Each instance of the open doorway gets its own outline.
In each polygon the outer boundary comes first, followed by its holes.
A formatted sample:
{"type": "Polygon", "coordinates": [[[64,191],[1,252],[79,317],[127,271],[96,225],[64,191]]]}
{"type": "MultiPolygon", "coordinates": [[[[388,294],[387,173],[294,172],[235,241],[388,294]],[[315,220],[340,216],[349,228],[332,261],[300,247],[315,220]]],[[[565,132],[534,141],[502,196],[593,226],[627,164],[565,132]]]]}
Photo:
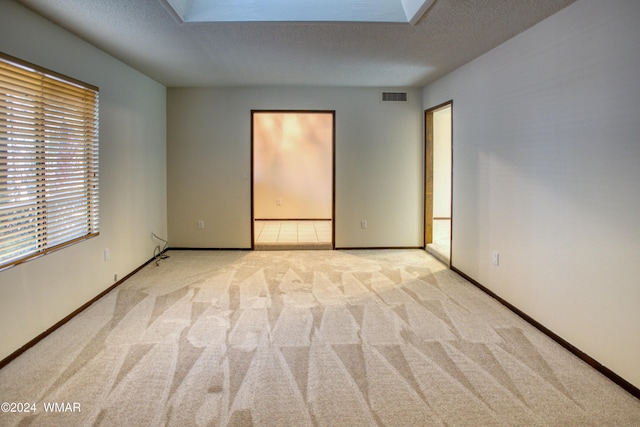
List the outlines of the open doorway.
{"type": "Polygon", "coordinates": [[[259,250],[306,249],[334,249],[334,179],[335,111],[253,111],[252,117],[251,161],[252,165],[252,248],[259,250]]]}
{"type": "Polygon", "coordinates": [[[452,100],[426,111],[425,116],[425,229],[424,243],[427,251],[448,265],[451,265],[452,217],[452,100]]]}

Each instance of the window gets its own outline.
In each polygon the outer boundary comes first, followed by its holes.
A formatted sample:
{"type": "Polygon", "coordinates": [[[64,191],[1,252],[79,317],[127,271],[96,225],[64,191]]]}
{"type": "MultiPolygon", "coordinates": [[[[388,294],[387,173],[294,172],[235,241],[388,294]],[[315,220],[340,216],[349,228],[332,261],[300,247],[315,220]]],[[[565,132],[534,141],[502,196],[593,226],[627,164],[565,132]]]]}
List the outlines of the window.
{"type": "Polygon", "coordinates": [[[99,231],[98,198],[98,92],[96,88],[0,53],[0,269],[5,268],[97,235],[99,231]]]}

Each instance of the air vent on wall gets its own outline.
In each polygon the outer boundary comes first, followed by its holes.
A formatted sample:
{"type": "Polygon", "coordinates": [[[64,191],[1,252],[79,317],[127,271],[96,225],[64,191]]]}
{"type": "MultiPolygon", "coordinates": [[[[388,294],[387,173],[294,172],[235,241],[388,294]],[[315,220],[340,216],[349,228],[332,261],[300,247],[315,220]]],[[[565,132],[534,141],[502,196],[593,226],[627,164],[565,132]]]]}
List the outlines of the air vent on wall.
{"type": "Polygon", "coordinates": [[[381,101],[384,102],[407,102],[407,92],[382,92],[381,95],[381,101]]]}

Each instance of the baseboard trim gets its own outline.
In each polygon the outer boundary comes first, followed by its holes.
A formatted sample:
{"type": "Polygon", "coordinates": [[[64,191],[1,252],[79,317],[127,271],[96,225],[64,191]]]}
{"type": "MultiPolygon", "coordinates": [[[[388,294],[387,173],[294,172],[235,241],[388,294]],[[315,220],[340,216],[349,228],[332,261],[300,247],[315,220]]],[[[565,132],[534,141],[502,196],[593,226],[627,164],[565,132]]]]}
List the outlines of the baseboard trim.
{"type": "Polygon", "coordinates": [[[306,243],[300,242],[276,242],[274,243],[256,243],[254,246],[254,250],[259,251],[283,251],[306,250],[333,250],[333,246],[331,242],[310,242],[306,243]]]}
{"type": "MultiPolygon", "coordinates": [[[[420,246],[377,246],[373,247],[334,247],[333,250],[394,250],[419,249],[424,250],[424,247],[420,246]]],[[[236,251],[252,251],[256,248],[217,248],[185,247],[171,247],[166,250],[169,251],[236,251]]],[[[277,244],[273,244],[274,246],[281,245],[287,245],[287,243],[281,243],[277,244]]],[[[256,244],[257,246],[262,244],[256,244]]]]}
{"type": "Polygon", "coordinates": [[[424,250],[424,247],[420,246],[375,246],[371,247],[335,247],[335,250],[405,250],[420,249],[424,250]]]}
{"type": "Polygon", "coordinates": [[[595,369],[639,400],[640,398],[640,389],[629,382],[590,356],[561,337],[530,316],[496,294],[463,272],[453,266],[449,268],[470,282],[485,293],[493,298],[520,317],[549,337],[583,361],[595,369]]]}
{"type": "Polygon", "coordinates": [[[253,249],[249,248],[216,248],[188,247],[171,247],[166,250],[169,251],[250,251],[253,249]]]}
{"type": "Polygon", "coordinates": [[[5,358],[0,361],[0,369],[7,365],[30,348],[72,319],[94,303],[117,287],[149,264],[155,261],[155,256],[122,278],[71,313],[37,336],[15,351],[5,358]]]}
{"type": "Polygon", "coordinates": [[[332,219],[330,218],[255,218],[254,221],[282,221],[280,222],[289,221],[332,221],[332,219]]]}

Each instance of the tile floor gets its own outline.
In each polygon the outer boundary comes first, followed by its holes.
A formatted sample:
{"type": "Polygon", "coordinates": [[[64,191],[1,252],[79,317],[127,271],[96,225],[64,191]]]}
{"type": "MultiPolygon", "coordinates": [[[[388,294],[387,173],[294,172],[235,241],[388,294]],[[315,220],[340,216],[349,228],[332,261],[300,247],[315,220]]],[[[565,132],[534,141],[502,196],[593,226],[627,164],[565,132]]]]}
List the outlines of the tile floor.
{"type": "Polygon", "coordinates": [[[451,237],[450,233],[451,227],[451,219],[434,219],[433,224],[433,243],[427,245],[427,251],[446,264],[450,264],[450,247],[451,237]]]}
{"type": "MultiPolygon", "coordinates": [[[[326,243],[331,244],[332,235],[331,220],[256,220],[254,233],[255,239],[255,243],[259,245],[290,244],[307,244],[326,243]]],[[[427,246],[428,251],[445,263],[449,264],[450,252],[450,219],[441,220],[439,219],[433,221],[433,243],[427,246]]]]}
{"type": "Polygon", "coordinates": [[[332,231],[331,220],[284,220],[280,221],[276,220],[256,220],[255,225],[254,234],[256,243],[331,243],[332,235],[332,231]]]}

